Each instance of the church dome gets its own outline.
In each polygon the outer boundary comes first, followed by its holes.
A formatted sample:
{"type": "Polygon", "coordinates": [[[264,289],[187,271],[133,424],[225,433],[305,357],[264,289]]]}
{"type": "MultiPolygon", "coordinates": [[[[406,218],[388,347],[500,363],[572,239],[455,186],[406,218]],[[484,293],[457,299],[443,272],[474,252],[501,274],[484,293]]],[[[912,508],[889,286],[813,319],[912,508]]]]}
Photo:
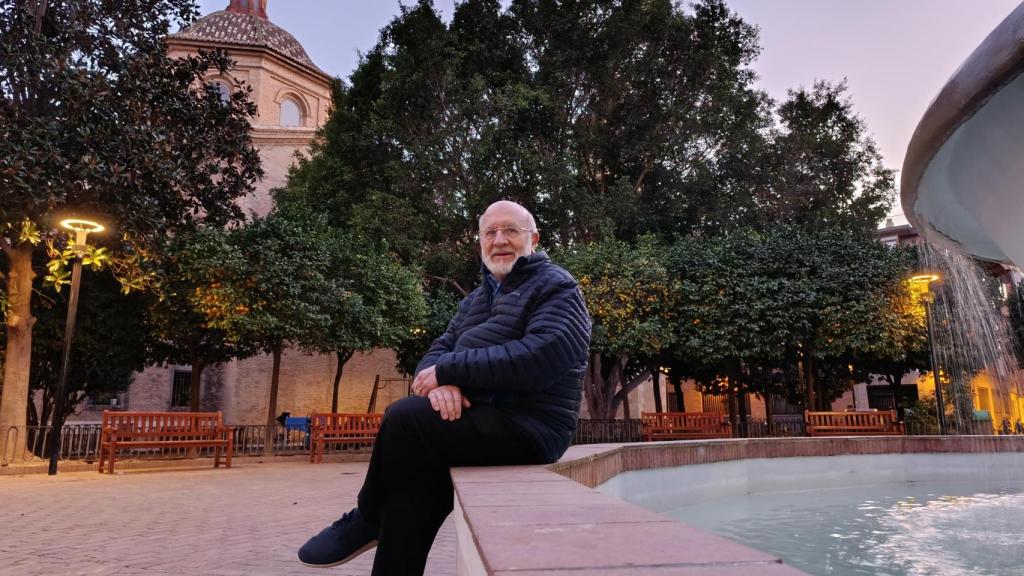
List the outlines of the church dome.
{"type": "Polygon", "coordinates": [[[208,14],[180,32],[169,35],[174,39],[187,40],[219,45],[255,48],[263,48],[324,76],[330,76],[315,65],[302,46],[290,33],[270,22],[266,14],[266,0],[232,0],[226,9],[208,14]]]}

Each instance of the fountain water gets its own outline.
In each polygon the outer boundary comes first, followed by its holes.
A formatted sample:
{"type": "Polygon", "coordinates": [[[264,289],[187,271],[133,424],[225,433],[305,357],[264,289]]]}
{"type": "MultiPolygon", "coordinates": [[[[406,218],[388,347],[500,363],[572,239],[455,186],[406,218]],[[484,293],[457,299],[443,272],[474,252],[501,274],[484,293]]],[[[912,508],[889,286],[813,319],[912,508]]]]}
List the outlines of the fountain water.
{"type": "Polygon", "coordinates": [[[936,298],[933,305],[934,345],[943,387],[949,430],[956,433],[991,433],[990,424],[976,421],[975,410],[987,410],[997,426],[1005,419],[1011,426],[1024,416],[1020,403],[1022,384],[1020,367],[1015,354],[1014,338],[1007,319],[999,282],[961,252],[927,244],[920,244],[919,255],[924,268],[939,273],[943,280],[934,290],[936,298]]]}

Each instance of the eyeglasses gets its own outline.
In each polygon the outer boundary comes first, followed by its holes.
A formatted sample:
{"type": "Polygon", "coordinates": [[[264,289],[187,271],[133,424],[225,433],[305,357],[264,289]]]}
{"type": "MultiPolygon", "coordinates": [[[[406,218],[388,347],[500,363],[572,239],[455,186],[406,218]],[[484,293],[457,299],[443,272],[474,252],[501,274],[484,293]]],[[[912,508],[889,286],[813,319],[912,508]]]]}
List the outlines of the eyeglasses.
{"type": "Polygon", "coordinates": [[[482,231],[481,232],[480,236],[490,243],[495,240],[499,231],[508,241],[516,241],[524,233],[529,233],[532,231],[528,228],[509,226],[502,226],[504,227],[489,228],[482,231]]]}

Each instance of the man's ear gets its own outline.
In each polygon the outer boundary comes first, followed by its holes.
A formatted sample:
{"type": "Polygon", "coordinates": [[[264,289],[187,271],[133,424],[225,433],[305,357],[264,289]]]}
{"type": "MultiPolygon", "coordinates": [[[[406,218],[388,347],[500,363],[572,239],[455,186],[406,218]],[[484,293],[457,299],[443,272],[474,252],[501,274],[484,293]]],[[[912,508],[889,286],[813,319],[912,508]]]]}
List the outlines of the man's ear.
{"type": "Polygon", "coordinates": [[[536,231],[532,233],[532,242],[531,247],[535,250],[539,243],[540,236],[539,232],[536,231]]]}

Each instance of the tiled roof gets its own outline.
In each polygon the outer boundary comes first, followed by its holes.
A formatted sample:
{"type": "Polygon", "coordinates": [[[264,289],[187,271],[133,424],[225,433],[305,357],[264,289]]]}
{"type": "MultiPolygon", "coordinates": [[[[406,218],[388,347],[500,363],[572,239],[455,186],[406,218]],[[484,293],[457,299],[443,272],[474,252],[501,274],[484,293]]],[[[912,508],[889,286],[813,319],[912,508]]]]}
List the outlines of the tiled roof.
{"type": "Polygon", "coordinates": [[[175,34],[171,34],[169,38],[267,49],[325,76],[330,76],[314,64],[302,46],[291,34],[267,20],[251,14],[244,14],[225,10],[211,13],[201,18],[187,28],[175,34]]]}

